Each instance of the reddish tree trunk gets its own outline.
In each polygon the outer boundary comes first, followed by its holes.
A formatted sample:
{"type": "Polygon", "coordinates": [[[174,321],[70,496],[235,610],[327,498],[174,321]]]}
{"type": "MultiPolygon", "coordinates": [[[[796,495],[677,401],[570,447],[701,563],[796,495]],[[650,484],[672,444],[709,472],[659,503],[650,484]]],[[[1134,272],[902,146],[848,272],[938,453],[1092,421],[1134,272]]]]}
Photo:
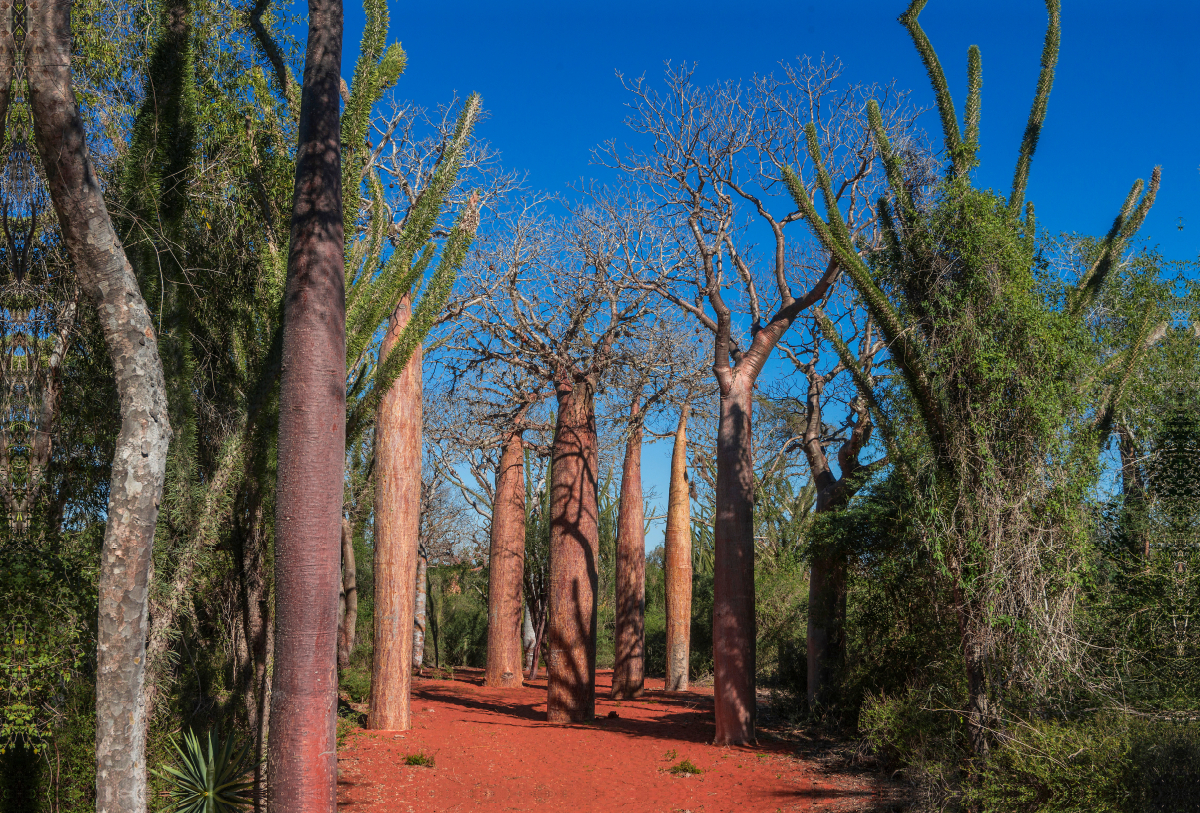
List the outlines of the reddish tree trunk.
{"type": "Polygon", "coordinates": [[[26,6],[27,42],[13,43],[12,19],[6,19],[7,40],[0,48],[0,98],[8,102],[15,44],[25,44],[28,87],[36,145],[67,251],[82,287],[95,304],[114,371],[121,416],[110,480],[105,533],[99,562],[96,703],[97,810],[137,813],[146,806],[144,670],[152,544],[165,473],[170,436],[164,375],[152,322],[131,267],[113,227],[89,156],[83,124],[71,85],[71,3],[34,0],[26,6]]]}
{"type": "Polygon", "coordinates": [[[338,669],[347,669],[356,641],[357,610],[358,606],[357,594],[356,563],[353,541],[353,528],[349,519],[343,518],[341,531],[342,571],[342,582],[343,610],[339,635],[338,669]]]}
{"type": "MultiPolygon", "coordinates": [[[[371,698],[367,727],[377,730],[406,730],[411,727],[410,698],[416,579],[421,495],[422,389],[422,351],[418,344],[409,362],[380,403],[375,432],[375,472],[374,645],[371,698]]],[[[411,319],[411,303],[406,295],[393,313],[380,350],[380,366],[411,319]]]]}
{"type": "Polygon", "coordinates": [[[525,511],[524,452],[520,430],[513,429],[506,438],[497,471],[489,556],[489,614],[487,658],[484,685],[492,687],[512,687],[522,685],[522,657],[521,623],[523,608],[522,583],[525,549],[525,511]]]}
{"type": "Polygon", "coordinates": [[[428,556],[424,546],[420,544],[418,548],[417,569],[414,588],[416,597],[414,612],[412,663],[414,668],[420,669],[423,665],[423,657],[427,619],[427,576],[428,556]]]}
{"type": "MultiPolygon", "coordinates": [[[[616,575],[615,638],[615,662],[611,693],[613,699],[630,699],[640,696],[644,689],[645,545],[644,514],[641,474],[642,428],[639,421],[632,429],[627,442],[622,471],[622,482],[618,514],[618,529],[616,575]]],[[[639,404],[636,398],[631,407],[631,416],[638,417],[639,404]]]]}
{"type": "Polygon", "coordinates": [[[291,813],[329,813],[336,809],[336,647],[345,438],[345,363],[344,242],[341,194],[339,97],[342,29],[341,0],[309,0],[309,23],[299,124],[296,174],[284,310],[278,463],[275,571],[276,626],[268,756],[269,810],[291,813]]]}
{"type": "Polygon", "coordinates": [[[585,379],[556,381],[558,412],[552,454],[548,670],[548,721],[553,722],[578,722],[594,718],[598,560],[599,547],[597,479],[598,456],[592,384],[585,379]]]}
{"type": "Polygon", "coordinates": [[[713,630],[714,644],[715,745],[735,745],[753,743],[756,707],[755,679],[756,647],[753,520],[754,473],[751,430],[753,385],[749,375],[737,375],[727,393],[721,394],[717,449],[713,630]]]}
{"type": "Polygon", "coordinates": [[[666,673],[665,690],[670,691],[687,691],[689,684],[690,638],[692,583],[692,551],[690,525],[690,495],[686,476],[687,464],[687,443],[686,430],[689,408],[685,405],[681,412],[674,441],[665,536],[666,644],[666,673]]]}

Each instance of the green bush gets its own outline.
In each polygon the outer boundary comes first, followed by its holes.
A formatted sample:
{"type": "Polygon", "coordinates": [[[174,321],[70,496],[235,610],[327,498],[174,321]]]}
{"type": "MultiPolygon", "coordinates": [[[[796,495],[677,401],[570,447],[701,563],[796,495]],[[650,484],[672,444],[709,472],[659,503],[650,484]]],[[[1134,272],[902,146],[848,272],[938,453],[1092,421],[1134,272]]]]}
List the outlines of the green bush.
{"type": "Polygon", "coordinates": [[[1132,809],[1138,813],[1200,813],[1200,724],[1193,722],[1182,724],[1136,720],[1130,724],[1130,745],[1128,758],[1133,772],[1132,809]]]}
{"type": "Polygon", "coordinates": [[[968,794],[968,798],[979,803],[984,810],[1048,813],[1118,813],[1129,810],[1134,773],[1129,757],[1130,743],[1128,728],[1120,721],[1105,717],[1084,723],[1065,723],[1041,721],[1014,724],[989,755],[978,782],[968,794]]]}
{"type": "Polygon", "coordinates": [[[859,727],[887,772],[899,775],[936,796],[947,797],[955,794],[963,779],[961,769],[968,755],[969,747],[965,722],[957,710],[964,706],[962,692],[955,692],[935,683],[932,688],[922,689],[910,686],[901,693],[889,696],[882,694],[868,696],[860,710],[859,727]]]}

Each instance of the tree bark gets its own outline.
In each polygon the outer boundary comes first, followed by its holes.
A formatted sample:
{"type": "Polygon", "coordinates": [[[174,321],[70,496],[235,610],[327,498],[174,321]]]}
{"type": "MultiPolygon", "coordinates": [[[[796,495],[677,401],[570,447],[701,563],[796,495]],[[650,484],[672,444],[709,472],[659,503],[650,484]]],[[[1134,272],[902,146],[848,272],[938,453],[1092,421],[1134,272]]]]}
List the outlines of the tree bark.
{"type": "Polygon", "coordinates": [[[523,607],[522,583],[525,549],[525,509],[524,454],[521,430],[513,429],[506,438],[497,470],[490,539],[488,600],[489,608],[487,658],[484,685],[491,687],[512,687],[522,685],[522,655],[521,622],[523,607]]]}
{"type": "MultiPolygon", "coordinates": [[[[375,553],[374,645],[371,698],[367,727],[377,730],[406,730],[411,727],[410,698],[417,562],[421,497],[422,403],[422,353],[419,343],[406,367],[380,402],[376,424],[375,553]]],[[[411,318],[411,305],[407,294],[394,310],[380,350],[380,364],[388,356],[411,318]]]]}
{"type": "Polygon", "coordinates": [[[690,526],[690,498],[687,477],[687,442],[686,431],[689,408],[686,404],[681,411],[674,442],[672,458],[665,540],[666,644],[667,653],[665,691],[687,691],[689,684],[690,638],[692,583],[692,550],[690,526]]]}
{"type": "Polygon", "coordinates": [[[415,599],[414,616],[412,662],[413,668],[420,669],[423,665],[423,658],[426,626],[427,620],[427,574],[428,560],[427,551],[423,545],[418,545],[417,564],[415,583],[415,599]]]}
{"type": "Polygon", "coordinates": [[[96,748],[97,762],[96,810],[105,813],[141,812],[146,806],[144,675],[147,608],[153,538],[163,487],[170,434],[164,376],[151,318],[127,258],[114,229],[89,156],[83,124],[71,85],[71,3],[64,0],[32,0],[27,7],[27,74],[36,145],[67,250],[85,293],[95,302],[115,375],[121,418],[111,476],[106,525],[98,581],[96,748]]]}
{"type": "Polygon", "coordinates": [[[751,428],[753,388],[752,377],[744,374],[734,376],[732,385],[721,393],[717,448],[713,631],[714,641],[714,686],[716,730],[714,745],[737,745],[755,742],[756,693],[755,688],[756,638],[753,520],[754,472],[751,428]]]}
{"type": "Polygon", "coordinates": [[[336,809],[336,693],[337,619],[345,441],[345,350],[344,243],[341,190],[339,93],[343,18],[341,0],[309,0],[309,22],[300,113],[291,234],[284,302],[275,543],[276,644],[271,693],[271,735],[268,742],[268,810],[289,813],[330,813],[336,809]]]}
{"type": "Polygon", "coordinates": [[[548,721],[561,723],[585,721],[594,718],[598,563],[599,544],[597,478],[598,455],[592,382],[580,377],[573,380],[565,376],[555,384],[558,410],[552,453],[550,548],[550,567],[548,681],[548,721]]]}
{"type": "Polygon", "coordinates": [[[631,415],[636,422],[627,441],[622,470],[622,481],[619,506],[616,572],[615,662],[611,693],[612,699],[630,699],[640,696],[644,690],[644,657],[645,641],[644,622],[645,600],[645,538],[643,497],[641,475],[642,428],[639,416],[640,406],[636,398],[631,406],[631,415]]]}
{"type": "Polygon", "coordinates": [[[815,556],[811,561],[810,572],[807,641],[807,701],[810,711],[829,706],[834,700],[834,693],[838,686],[845,655],[846,559],[844,554],[834,552],[815,556]]]}
{"type": "Polygon", "coordinates": [[[355,555],[353,541],[353,526],[348,518],[343,518],[341,531],[342,571],[342,592],[344,604],[339,635],[338,664],[339,671],[348,668],[351,655],[355,646],[358,604],[355,555]]]}

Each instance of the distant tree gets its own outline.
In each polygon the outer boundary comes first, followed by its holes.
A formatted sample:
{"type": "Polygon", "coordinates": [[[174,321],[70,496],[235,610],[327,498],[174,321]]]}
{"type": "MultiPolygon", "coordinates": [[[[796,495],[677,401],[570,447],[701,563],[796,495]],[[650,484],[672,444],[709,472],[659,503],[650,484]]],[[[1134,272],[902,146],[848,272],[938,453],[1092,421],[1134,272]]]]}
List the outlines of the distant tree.
{"type": "MultiPolygon", "coordinates": [[[[635,98],[627,125],[653,145],[644,151],[621,152],[611,141],[603,149],[603,160],[648,192],[671,219],[675,239],[689,260],[640,274],[641,284],[694,318],[713,338],[713,371],[720,391],[715,530],[714,657],[716,743],[724,745],[754,742],[756,637],[755,628],[752,418],[755,385],[772,351],[802,313],[823,299],[840,272],[840,260],[791,237],[789,226],[805,217],[798,204],[786,195],[782,167],[803,160],[800,132],[811,113],[826,151],[837,156],[838,198],[849,206],[849,231],[866,234],[875,224],[870,192],[878,183],[876,151],[861,111],[867,88],[837,89],[838,65],[805,63],[799,70],[787,66],[784,80],[764,76],[746,90],[731,83],[703,89],[693,83],[691,69],[667,71],[668,92],[660,94],[639,80],[628,86],[635,98]],[[770,247],[760,267],[747,245],[742,225],[753,218],[771,232],[770,247]],[[749,311],[744,322],[726,299],[729,286],[737,286],[749,311]]],[[[906,134],[914,114],[890,103],[888,131],[906,134]]]]}

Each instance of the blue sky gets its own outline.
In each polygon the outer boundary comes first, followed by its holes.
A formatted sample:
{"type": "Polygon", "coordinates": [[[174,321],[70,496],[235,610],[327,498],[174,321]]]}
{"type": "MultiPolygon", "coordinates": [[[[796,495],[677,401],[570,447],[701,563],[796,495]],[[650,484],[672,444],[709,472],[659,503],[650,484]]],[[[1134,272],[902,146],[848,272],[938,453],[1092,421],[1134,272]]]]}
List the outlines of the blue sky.
{"type": "MultiPolygon", "coordinates": [[[[891,83],[913,90],[916,103],[932,106],[930,85],[906,32],[896,20],[907,4],[902,0],[860,0],[850,3],[711,2],[485,3],[465,0],[455,3],[392,4],[390,39],[402,42],[409,65],[397,88],[399,96],[432,108],[457,93],[480,92],[490,116],[476,131],[501,152],[504,165],[527,171],[531,187],[565,194],[570,183],[599,174],[589,163],[591,148],[607,139],[623,140],[626,95],[615,75],[660,77],[664,61],[697,63],[699,82],[746,78],[778,69],[779,61],[824,54],[842,59],[847,81],[891,83]]],[[[1041,224],[1054,231],[1104,232],[1135,178],[1148,178],[1153,165],[1163,166],[1162,190],[1141,234],[1169,259],[1195,260],[1200,246],[1200,55],[1194,42],[1200,27],[1200,4],[1194,2],[1063,0],[1062,49],[1046,122],[1027,189],[1041,224]]],[[[962,115],[967,46],[981,46],[983,71],[980,183],[1007,192],[1036,80],[1046,19],[1045,6],[1037,0],[930,0],[920,19],[942,60],[962,115]]],[[[663,442],[647,449],[645,481],[665,497],[669,448],[663,442]]],[[[347,0],[344,76],[351,77],[363,20],[361,6],[347,0]]],[[[938,127],[932,111],[922,122],[932,132],[938,127]]],[[[647,538],[650,548],[661,541],[661,528],[647,538]]]]}

